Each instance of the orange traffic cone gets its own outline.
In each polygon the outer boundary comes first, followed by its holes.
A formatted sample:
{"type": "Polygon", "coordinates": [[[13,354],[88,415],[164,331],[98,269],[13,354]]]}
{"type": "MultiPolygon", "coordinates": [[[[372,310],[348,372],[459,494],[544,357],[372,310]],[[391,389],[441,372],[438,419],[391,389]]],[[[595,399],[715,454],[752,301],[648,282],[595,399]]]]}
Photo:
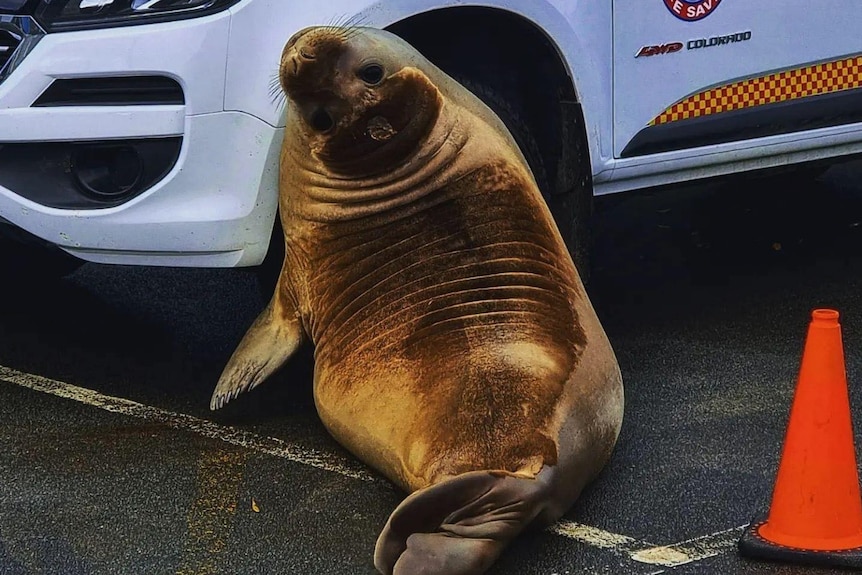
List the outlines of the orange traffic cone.
{"type": "Polygon", "coordinates": [[[747,529],[739,543],[740,553],[745,556],[829,566],[862,567],[862,508],[848,395],[841,330],[837,310],[819,309],[813,311],[806,342],[771,505],[766,521],[755,522],[747,529]]]}

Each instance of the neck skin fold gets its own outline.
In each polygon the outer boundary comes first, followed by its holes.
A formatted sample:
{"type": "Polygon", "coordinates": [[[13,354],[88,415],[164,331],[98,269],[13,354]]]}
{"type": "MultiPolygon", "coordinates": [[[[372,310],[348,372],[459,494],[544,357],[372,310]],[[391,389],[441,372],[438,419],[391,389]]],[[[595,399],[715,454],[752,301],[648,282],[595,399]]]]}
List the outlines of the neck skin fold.
{"type": "MultiPolygon", "coordinates": [[[[468,133],[457,110],[443,102],[437,119],[429,133],[417,141],[411,154],[390,171],[378,171],[372,175],[356,175],[332,170],[309,153],[307,138],[296,121],[288,122],[287,138],[293,138],[298,145],[285,146],[282,158],[282,170],[292,170],[288,178],[294,189],[282,191],[282,209],[305,220],[324,223],[353,220],[391,210],[413,203],[449,182],[464,175],[455,162],[468,142],[468,133]]],[[[358,160],[357,165],[374,165],[376,152],[358,160]]]]}

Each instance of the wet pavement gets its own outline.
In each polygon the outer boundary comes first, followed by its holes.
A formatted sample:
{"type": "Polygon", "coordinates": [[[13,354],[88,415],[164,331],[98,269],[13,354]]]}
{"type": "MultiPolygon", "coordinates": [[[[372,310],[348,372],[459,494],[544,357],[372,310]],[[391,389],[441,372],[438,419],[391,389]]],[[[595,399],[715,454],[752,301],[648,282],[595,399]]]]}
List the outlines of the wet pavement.
{"type": "MultiPolygon", "coordinates": [[[[352,458],[327,435],[313,410],[310,350],[306,350],[277,378],[214,415],[208,409],[209,396],[224,363],[262,305],[253,274],[235,270],[180,270],[87,265],[59,283],[32,285],[19,273],[6,280],[0,308],[0,574],[214,574],[218,573],[373,574],[372,553],[377,534],[403,495],[352,458]]],[[[610,466],[570,512],[558,530],[524,535],[489,573],[500,575],[603,573],[827,573],[741,560],[732,546],[740,527],[767,510],[810,310],[824,306],[840,310],[856,430],[862,414],[862,162],[834,167],[816,182],[797,178],[746,180],[618,197],[599,202],[591,296],[617,353],[626,386],[626,420],[610,466]],[[674,567],[673,555],[653,549],[666,544],[692,562],[674,567]]]]}

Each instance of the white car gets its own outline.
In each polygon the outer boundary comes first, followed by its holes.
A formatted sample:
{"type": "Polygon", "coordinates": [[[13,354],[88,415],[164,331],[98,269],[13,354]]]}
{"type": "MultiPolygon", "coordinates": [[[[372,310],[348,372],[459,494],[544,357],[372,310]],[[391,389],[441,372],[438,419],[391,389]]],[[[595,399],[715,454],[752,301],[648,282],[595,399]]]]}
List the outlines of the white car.
{"type": "MultiPolygon", "coordinates": [[[[503,0],[0,0],[0,234],[31,244],[53,246],[84,261],[120,264],[223,267],[255,266],[262,263],[276,234],[277,163],[286,112],[269,93],[284,42],[296,31],[309,25],[348,22],[393,30],[474,91],[502,116],[527,156],[569,245],[581,246],[593,196],[772,167],[835,160],[862,151],[862,2],[855,0],[503,0]]],[[[5,242],[6,258],[24,252],[5,242]]]]}

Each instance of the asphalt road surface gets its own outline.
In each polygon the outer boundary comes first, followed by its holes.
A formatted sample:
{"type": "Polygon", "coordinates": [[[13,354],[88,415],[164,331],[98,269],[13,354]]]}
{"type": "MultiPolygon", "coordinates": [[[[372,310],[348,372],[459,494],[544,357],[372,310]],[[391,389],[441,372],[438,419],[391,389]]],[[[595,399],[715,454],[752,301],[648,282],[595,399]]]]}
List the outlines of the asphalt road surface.
{"type": "MultiPolygon", "coordinates": [[[[214,415],[208,411],[209,395],[230,353],[262,305],[253,274],[235,270],[182,270],[86,266],[60,282],[32,286],[22,271],[4,271],[0,319],[0,574],[31,574],[373,574],[372,553],[377,534],[403,495],[328,438],[315,413],[311,396],[310,355],[307,351],[276,379],[214,415]]],[[[621,197],[601,202],[596,219],[595,267],[589,291],[619,358],[626,387],[625,423],[611,464],[555,529],[521,536],[490,572],[499,575],[556,575],[584,573],[777,574],[824,572],[739,559],[734,545],[743,526],[767,510],[811,309],[828,306],[840,310],[856,429],[862,421],[862,164],[838,165],[815,181],[802,178],[739,181],[621,197]]]]}

